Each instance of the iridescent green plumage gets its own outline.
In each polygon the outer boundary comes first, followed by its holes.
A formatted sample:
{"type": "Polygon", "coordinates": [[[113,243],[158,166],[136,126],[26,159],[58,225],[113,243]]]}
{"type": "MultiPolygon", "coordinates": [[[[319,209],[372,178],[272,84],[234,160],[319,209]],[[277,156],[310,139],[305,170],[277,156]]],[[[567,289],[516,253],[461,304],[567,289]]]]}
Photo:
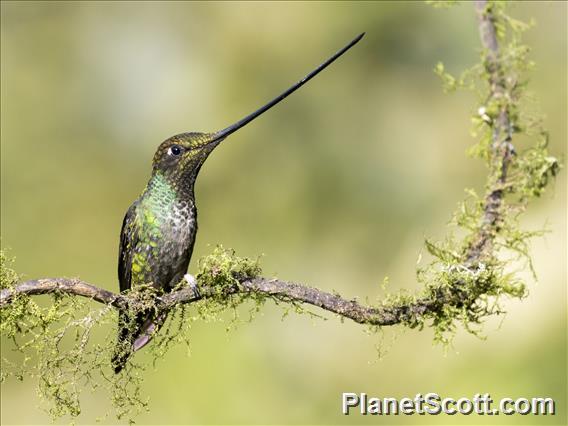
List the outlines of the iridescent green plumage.
{"type": "MultiPolygon", "coordinates": [[[[185,133],[171,138],[162,143],[154,156],[152,177],[141,195],[128,210],[123,222],[119,253],[119,274],[120,290],[125,291],[137,286],[150,285],[159,291],[169,291],[180,282],[187,271],[195,240],[197,230],[196,211],[194,199],[194,184],[198,172],[208,155],[222,139],[211,142],[211,135],[197,133],[185,133]]],[[[144,346],[164,320],[166,313],[156,316],[149,312],[140,312],[134,321],[125,313],[120,314],[120,325],[119,344],[113,363],[117,372],[121,370],[130,353],[144,346]]]]}
{"type": "MultiPolygon", "coordinates": [[[[361,34],[300,81],[259,109],[232,125],[216,133],[184,133],[169,138],[160,145],[154,157],[152,176],[141,196],[130,206],[124,219],[121,233],[118,270],[121,292],[143,285],[150,285],[159,291],[171,291],[182,279],[187,271],[197,233],[197,213],[195,205],[194,186],[199,170],[209,155],[220,142],[284,99],[328,66],[362,38],[361,34]]],[[[121,312],[119,319],[119,334],[117,348],[113,361],[115,372],[121,371],[131,353],[143,347],[164,321],[168,312],[139,312],[135,318],[130,318],[126,312],[121,312]]]]}

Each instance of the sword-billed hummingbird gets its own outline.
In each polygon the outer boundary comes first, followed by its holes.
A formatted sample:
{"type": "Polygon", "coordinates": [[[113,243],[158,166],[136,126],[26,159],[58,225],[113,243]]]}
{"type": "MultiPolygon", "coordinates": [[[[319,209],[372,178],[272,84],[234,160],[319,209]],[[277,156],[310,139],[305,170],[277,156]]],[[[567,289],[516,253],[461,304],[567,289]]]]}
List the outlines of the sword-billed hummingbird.
{"type": "MultiPolygon", "coordinates": [[[[194,277],[186,274],[195,242],[197,229],[197,213],[194,194],[194,183],[201,167],[215,147],[228,136],[247,124],[287,97],[328,66],[354,45],[363,37],[362,33],[297,83],[259,109],[228,127],[215,133],[184,133],[173,136],[161,143],[154,156],[152,175],[142,194],[129,208],[123,221],[120,240],[118,271],[121,292],[143,285],[150,285],[161,292],[170,292],[184,277],[197,290],[194,277]]],[[[131,319],[125,311],[119,314],[119,331],[117,347],[112,361],[116,374],[122,370],[131,353],[143,347],[163,323],[168,313],[141,312],[131,319]]]]}

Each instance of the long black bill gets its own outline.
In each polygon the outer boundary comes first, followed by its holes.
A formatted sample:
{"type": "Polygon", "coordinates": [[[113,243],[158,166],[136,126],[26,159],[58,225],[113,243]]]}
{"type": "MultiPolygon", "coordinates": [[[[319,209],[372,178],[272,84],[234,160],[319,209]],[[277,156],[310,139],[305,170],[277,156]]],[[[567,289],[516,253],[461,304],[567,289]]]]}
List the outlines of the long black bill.
{"type": "Polygon", "coordinates": [[[361,40],[365,33],[361,33],[348,44],[303,78],[291,87],[265,105],[244,118],[228,127],[213,134],[209,143],[225,138],[250,122],[277,104],[305,84],[341,56],[348,50],[361,40]]]}

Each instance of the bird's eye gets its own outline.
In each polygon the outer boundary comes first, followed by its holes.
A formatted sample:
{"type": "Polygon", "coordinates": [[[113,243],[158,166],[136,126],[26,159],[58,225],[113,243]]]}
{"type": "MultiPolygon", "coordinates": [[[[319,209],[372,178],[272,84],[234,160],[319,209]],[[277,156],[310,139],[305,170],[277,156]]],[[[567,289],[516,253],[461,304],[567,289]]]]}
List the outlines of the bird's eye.
{"type": "Polygon", "coordinates": [[[182,150],[180,146],[176,145],[174,145],[170,147],[168,151],[168,154],[175,156],[179,156],[180,155],[182,150]]]}

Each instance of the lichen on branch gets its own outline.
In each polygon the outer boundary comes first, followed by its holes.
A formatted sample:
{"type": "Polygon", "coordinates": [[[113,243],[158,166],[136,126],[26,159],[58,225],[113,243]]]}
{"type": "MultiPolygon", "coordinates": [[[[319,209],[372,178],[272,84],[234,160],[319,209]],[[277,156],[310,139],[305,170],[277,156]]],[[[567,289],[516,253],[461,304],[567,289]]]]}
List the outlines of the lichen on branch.
{"type": "Polygon", "coordinates": [[[527,73],[533,65],[528,57],[529,47],[521,43],[521,34],[530,27],[506,14],[507,3],[477,0],[475,5],[482,48],[480,63],[473,66],[456,77],[448,73],[441,62],[434,69],[441,78],[446,92],[462,88],[473,90],[478,94],[479,104],[473,117],[473,134],[479,140],[469,151],[472,156],[483,159],[487,165],[488,173],[484,196],[479,196],[474,190],[467,190],[468,197],[460,205],[453,217],[453,224],[467,232],[462,242],[450,237],[438,244],[427,240],[426,247],[434,260],[431,264],[419,270],[418,279],[434,292],[449,288],[463,293],[463,298],[471,301],[461,306],[447,306],[434,321],[437,339],[447,343],[449,335],[445,332],[455,330],[455,320],[460,319],[466,329],[475,333],[479,330],[471,325],[481,323],[485,317],[503,311],[498,301],[502,295],[519,298],[526,296],[525,283],[510,271],[511,262],[524,261],[532,271],[529,249],[530,239],[543,234],[543,230],[523,231],[518,220],[530,200],[543,194],[548,182],[556,176],[560,168],[559,161],[547,152],[548,135],[542,124],[542,118],[526,111],[535,110],[527,105],[530,99],[526,92],[527,73]],[[521,134],[533,143],[525,146],[513,145],[514,137],[521,134]]]}

